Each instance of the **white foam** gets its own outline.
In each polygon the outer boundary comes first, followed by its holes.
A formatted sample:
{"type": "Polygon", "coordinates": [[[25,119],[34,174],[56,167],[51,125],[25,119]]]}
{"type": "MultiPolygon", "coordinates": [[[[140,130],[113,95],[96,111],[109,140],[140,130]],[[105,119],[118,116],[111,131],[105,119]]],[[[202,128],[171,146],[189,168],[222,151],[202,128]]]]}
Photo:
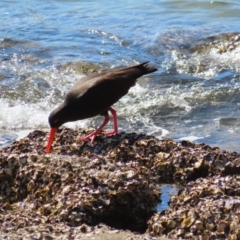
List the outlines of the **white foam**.
{"type": "Polygon", "coordinates": [[[191,142],[201,139],[205,138],[204,137],[192,136],[186,136],[184,137],[178,138],[177,141],[187,140],[188,141],[193,141],[191,142]]]}
{"type": "Polygon", "coordinates": [[[13,106],[9,101],[8,101],[4,99],[0,99],[0,107],[2,110],[0,113],[0,117],[1,121],[0,124],[0,128],[10,130],[23,129],[27,129],[42,128],[47,127],[47,118],[48,116],[46,108],[44,107],[44,103],[36,103],[38,104],[30,103],[26,103],[18,101],[15,101],[13,106]]]}

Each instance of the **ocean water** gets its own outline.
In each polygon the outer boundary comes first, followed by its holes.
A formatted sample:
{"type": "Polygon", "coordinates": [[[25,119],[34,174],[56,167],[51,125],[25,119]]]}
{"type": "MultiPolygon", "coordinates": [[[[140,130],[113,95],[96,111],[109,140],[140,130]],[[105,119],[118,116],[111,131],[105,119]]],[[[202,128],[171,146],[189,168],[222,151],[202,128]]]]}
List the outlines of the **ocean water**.
{"type": "MultiPolygon", "coordinates": [[[[55,107],[62,102],[67,90],[79,79],[83,76],[77,71],[63,66],[84,62],[99,66],[103,69],[132,65],[140,62],[147,61],[158,67],[159,71],[141,79],[137,85],[130,90],[129,94],[122,98],[114,107],[118,110],[120,131],[132,131],[152,134],[159,138],[166,137],[179,141],[186,139],[199,143],[203,142],[213,146],[218,146],[222,149],[239,152],[240,136],[240,81],[239,68],[240,60],[239,49],[223,54],[215,51],[193,50],[197,46],[201,44],[209,48],[208,42],[217,36],[239,32],[240,4],[238,0],[209,1],[201,0],[193,1],[185,0],[101,1],[54,0],[48,1],[25,0],[21,1],[9,0],[2,0],[0,4],[0,112],[0,146],[8,145],[15,139],[23,136],[28,132],[35,129],[49,129],[48,116],[55,107]]],[[[94,128],[101,123],[102,117],[93,118],[66,124],[71,127],[89,127],[94,128]]]]}

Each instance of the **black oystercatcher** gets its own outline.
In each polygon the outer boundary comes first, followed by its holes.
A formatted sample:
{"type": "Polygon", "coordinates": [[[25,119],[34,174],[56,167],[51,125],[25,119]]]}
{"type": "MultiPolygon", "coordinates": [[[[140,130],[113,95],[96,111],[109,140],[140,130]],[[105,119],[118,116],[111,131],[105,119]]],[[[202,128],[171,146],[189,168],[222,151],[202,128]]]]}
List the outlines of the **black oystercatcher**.
{"type": "Polygon", "coordinates": [[[49,117],[49,123],[51,128],[50,135],[46,149],[46,153],[50,152],[51,147],[57,128],[66,122],[75,121],[101,115],[105,117],[104,121],[101,126],[90,134],[79,140],[85,140],[90,139],[92,143],[93,143],[96,136],[109,121],[109,117],[108,112],[110,111],[113,117],[114,129],[110,132],[105,134],[108,136],[114,135],[118,133],[117,115],[115,110],[111,106],[127,93],[130,88],[135,85],[136,80],[143,75],[151,73],[158,70],[153,66],[148,66],[147,61],[138,65],[115,70],[92,74],[83,78],[79,81],[69,90],[63,103],[54,110],[52,112],[49,117]]]}

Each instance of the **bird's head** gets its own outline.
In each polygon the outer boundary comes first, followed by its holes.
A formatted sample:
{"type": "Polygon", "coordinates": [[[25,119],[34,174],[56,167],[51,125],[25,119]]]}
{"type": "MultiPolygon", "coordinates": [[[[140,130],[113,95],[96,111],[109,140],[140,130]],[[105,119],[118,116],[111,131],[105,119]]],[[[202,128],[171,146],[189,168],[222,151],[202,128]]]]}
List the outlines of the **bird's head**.
{"type": "Polygon", "coordinates": [[[68,121],[64,118],[66,118],[65,107],[63,104],[51,112],[48,119],[50,127],[51,127],[50,132],[50,134],[46,149],[46,152],[49,153],[51,149],[52,143],[54,139],[54,137],[58,128],[59,127],[66,122],[68,121]]]}
{"type": "Polygon", "coordinates": [[[59,107],[57,108],[50,113],[52,114],[50,114],[48,119],[50,127],[53,128],[57,128],[59,127],[66,122],[65,119],[64,114],[64,110],[63,108],[59,109],[59,107]]]}

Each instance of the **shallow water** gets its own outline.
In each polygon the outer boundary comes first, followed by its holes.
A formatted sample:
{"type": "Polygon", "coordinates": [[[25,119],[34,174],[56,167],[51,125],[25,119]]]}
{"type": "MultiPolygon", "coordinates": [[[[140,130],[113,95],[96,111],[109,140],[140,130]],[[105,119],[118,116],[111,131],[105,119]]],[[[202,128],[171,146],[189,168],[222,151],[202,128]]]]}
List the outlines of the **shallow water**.
{"type": "MultiPolygon", "coordinates": [[[[142,132],[160,137],[164,136],[176,140],[187,139],[197,142],[202,142],[228,150],[239,151],[240,134],[239,52],[235,51],[224,55],[216,52],[198,53],[191,50],[197,45],[206,42],[211,37],[223,33],[230,33],[239,31],[239,16],[240,4],[237,0],[231,1],[161,1],[151,0],[138,2],[133,0],[112,2],[106,1],[62,1],[58,0],[46,1],[25,0],[20,2],[3,0],[1,4],[0,53],[0,109],[0,147],[8,144],[25,131],[36,129],[48,129],[48,116],[52,109],[62,101],[66,92],[82,75],[75,71],[61,67],[66,63],[85,62],[98,65],[103,69],[129,65],[148,60],[160,70],[144,78],[129,93],[114,106],[118,109],[120,130],[142,132]],[[203,71],[190,70],[197,68],[203,64],[207,65],[203,71]]],[[[100,116],[95,118],[67,124],[73,127],[96,127],[102,120],[100,116]]]]}
{"type": "Polygon", "coordinates": [[[165,210],[168,208],[168,203],[170,199],[171,196],[177,195],[178,191],[179,190],[177,186],[172,184],[173,185],[167,184],[169,185],[165,184],[167,185],[162,185],[161,190],[162,194],[161,195],[161,202],[162,203],[158,204],[157,209],[158,212],[165,210]]]}

